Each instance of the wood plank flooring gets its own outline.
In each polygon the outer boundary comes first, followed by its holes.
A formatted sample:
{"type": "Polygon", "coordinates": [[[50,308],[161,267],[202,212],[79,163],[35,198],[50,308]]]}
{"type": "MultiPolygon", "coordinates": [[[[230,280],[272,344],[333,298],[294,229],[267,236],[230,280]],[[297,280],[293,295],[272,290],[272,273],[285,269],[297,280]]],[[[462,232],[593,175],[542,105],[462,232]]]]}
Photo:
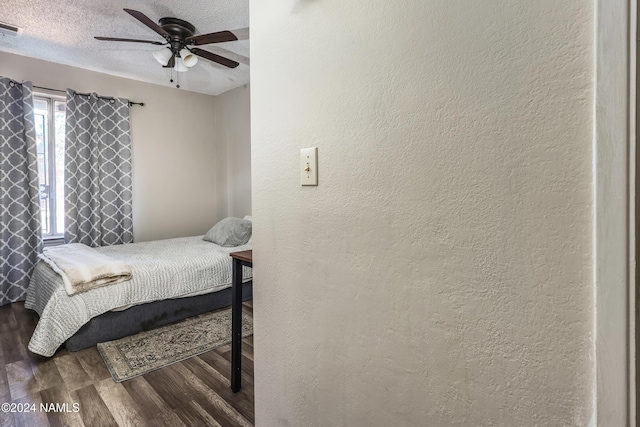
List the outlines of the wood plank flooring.
{"type": "MultiPolygon", "coordinates": [[[[176,427],[199,426],[254,426],[253,356],[253,339],[249,337],[243,340],[243,380],[241,392],[233,394],[230,388],[230,344],[121,383],[113,381],[96,347],[76,352],[59,351],[51,358],[38,357],[27,350],[27,345],[37,322],[36,314],[24,308],[24,302],[0,307],[0,404],[6,403],[35,405],[35,411],[17,412],[0,412],[0,427],[81,426],[87,427],[106,426],[163,426],[176,427]],[[41,411],[41,405],[67,404],[66,411],[41,411]],[[74,403],[79,410],[74,412],[74,403]]],[[[252,314],[252,302],[244,303],[243,310],[252,314]]]]}

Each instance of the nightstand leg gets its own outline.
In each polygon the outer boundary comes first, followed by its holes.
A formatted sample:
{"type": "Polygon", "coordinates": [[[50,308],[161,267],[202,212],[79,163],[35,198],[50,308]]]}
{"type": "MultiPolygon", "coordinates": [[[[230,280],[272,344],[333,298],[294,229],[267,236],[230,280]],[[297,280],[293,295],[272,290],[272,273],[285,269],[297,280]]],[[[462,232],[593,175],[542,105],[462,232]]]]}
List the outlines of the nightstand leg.
{"type": "Polygon", "coordinates": [[[237,259],[233,259],[232,294],[232,349],[231,362],[232,366],[231,379],[231,388],[234,393],[239,391],[241,387],[241,375],[242,323],[242,262],[237,259]]]}

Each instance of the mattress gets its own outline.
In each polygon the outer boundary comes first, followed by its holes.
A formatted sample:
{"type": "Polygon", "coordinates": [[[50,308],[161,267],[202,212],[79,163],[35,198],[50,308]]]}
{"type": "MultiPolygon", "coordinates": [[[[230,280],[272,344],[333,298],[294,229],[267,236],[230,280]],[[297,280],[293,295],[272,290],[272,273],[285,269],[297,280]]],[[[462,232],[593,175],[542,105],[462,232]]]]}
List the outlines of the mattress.
{"type": "MultiPolygon", "coordinates": [[[[95,250],[128,263],[132,266],[132,279],[115,285],[102,287],[71,296],[67,295],[61,277],[41,261],[35,266],[24,307],[37,311],[40,318],[28,346],[30,351],[47,357],[52,356],[59,347],[91,319],[109,311],[122,307],[219,291],[231,287],[232,271],[231,252],[251,249],[251,244],[227,248],[202,240],[201,236],[102,247],[95,250]]],[[[243,282],[252,279],[252,268],[243,268],[243,282]]]]}

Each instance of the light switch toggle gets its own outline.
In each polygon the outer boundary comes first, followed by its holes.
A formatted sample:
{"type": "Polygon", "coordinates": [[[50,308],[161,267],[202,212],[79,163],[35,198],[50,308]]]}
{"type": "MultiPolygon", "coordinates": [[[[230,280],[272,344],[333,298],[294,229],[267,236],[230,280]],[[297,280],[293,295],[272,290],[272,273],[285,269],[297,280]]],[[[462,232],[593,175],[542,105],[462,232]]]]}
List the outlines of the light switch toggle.
{"type": "Polygon", "coordinates": [[[301,180],[301,186],[318,186],[317,158],[317,147],[313,147],[311,148],[305,148],[300,150],[301,180]]]}

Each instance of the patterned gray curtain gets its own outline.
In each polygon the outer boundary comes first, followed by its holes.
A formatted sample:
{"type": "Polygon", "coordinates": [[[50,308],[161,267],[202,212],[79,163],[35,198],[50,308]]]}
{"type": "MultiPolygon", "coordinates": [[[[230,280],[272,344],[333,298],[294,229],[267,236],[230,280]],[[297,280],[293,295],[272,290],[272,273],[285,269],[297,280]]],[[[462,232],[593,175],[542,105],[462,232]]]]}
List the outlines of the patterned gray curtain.
{"type": "Polygon", "coordinates": [[[0,258],[0,305],[5,305],[12,302],[24,300],[31,274],[41,247],[41,232],[37,158],[33,106],[32,86],[30,82],[19,84],[5,77],[0,77],[0,258]]]}
{"type": "Polygon", "coordinates": [[[129,109],[128,99],[104,98],[95,94],[87,95],[79,94],[67,89],[66,120],[65,171],[65,242],[70,243],[82,243],[93,247],[133,242],[132,217],[132,172],[129,109]]]}

